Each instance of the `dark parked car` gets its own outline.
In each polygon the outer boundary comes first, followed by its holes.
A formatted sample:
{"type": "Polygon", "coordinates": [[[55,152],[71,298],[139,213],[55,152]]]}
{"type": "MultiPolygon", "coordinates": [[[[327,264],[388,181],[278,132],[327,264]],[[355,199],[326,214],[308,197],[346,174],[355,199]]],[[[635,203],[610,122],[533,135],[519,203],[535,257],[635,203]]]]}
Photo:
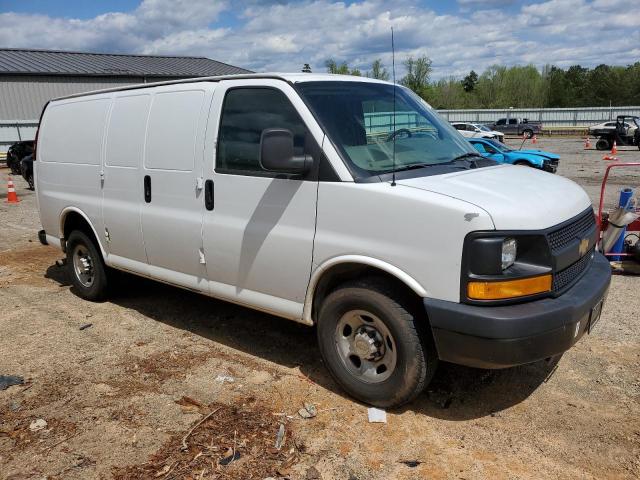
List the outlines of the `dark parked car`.
{"type": "Polygon", "coordinates": [[[31,154],[24,157],[20,162],[21,166],[21,172],[22,176],[28,184],[30,189],[33,190],[35,189],[34,181],[33,154],[31,154]]]}
{"type": "Polygon", "coordinates": [[[34,141],[30,140],[31,141],[22,141],[15,143],[8,148],[6,161],[8,166],[11,170],[12,174],[17,175],[21,175],[21,160],[28,155],[32,154],[34,150],[34,141]]]}
{"type": "Polygon", "coordinates": [[[542,125],[540,122],[530,121],[524,117],[523,119],[517,118],[502,118],[493,124],[488,125],[488,127],[494,130],[513,135],[524,136],[527,138],[531,138],[535,134],[540,134],[542,129],[542,125]]]}

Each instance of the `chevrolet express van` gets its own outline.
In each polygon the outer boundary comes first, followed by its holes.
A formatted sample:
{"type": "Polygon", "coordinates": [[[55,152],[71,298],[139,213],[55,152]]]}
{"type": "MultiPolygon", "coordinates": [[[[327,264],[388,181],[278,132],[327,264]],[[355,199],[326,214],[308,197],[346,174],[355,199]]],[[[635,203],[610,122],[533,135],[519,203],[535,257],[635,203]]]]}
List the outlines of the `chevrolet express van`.
{"type": "Polygon", "coordinates": [[[37,141],[36,189],[42,226],[41,239],[64,250],[75,292],[87,300],[105,299],[116,268],[316,327],[320,353],[335,380],[353,397],[380,407],[396,406],[414,399],[430,381],[439,360],[485,368],[504,368],[559,355],[577,342],[597,322],[610,281],[610,265],[595,249],[596,229],[590,199],[580,187],[565,178],[529,168],[501,165],[483,157],[426,103],[404,87],[361,77],[307,74],[260,74],[204,78],[112,89],[55,99],[44,108],[37,141]]]}

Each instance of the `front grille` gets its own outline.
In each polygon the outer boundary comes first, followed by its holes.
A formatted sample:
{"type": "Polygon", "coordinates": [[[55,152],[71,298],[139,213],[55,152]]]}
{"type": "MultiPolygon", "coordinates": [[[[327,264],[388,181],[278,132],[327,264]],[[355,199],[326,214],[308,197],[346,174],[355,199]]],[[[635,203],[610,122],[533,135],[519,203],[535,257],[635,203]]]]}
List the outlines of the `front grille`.
{"type": "Polygon", "coordinates": [[[593,257],[594,249],[591,249],[587,254],[571,265],[563,270],[554,274],[553,281],[553,292],[559,292],[571,284],[582,274],[589,265],[590,261],[593,257]]]}
{"type": "Polygon", "coordinates": [[[592,210],[590,209],[573,221],[547,234],[548,241],[552,252],[561,249],[569,244],[577,238],[582,237],[584,233],[592,228],[595,224],[595,217],[592,210]]]}

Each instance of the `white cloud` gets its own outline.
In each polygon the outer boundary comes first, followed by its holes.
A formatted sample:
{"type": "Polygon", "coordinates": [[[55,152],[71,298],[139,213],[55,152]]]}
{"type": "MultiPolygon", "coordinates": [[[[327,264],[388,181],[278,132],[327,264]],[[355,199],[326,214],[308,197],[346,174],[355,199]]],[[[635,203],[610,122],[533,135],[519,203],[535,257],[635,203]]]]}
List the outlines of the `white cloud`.
{"type": "Polygon", "coordinates": [[[456,14],[442,14],[409,0],[398,0],[392,3],[376,0],[365,0],[350,4],[325,0],[306,0],[295,2],[252,0],[238,8],[238,2],[202,0],[146,0],[133,12],[112,12],[86,20],[54,18],[48,16],[8,13],[0,14],[0,45],[4,46],[162,54],[201,55],[259,71],[298,71],[304,63],[310,63],[315,71],[324,70],[324,62],[329,56],[365,71],[374,59],[379,58],[390,68],[390,27],[394,26],[398,77],[403,73],[401,63],[409,55],[426,55],[433,59],[434,77],[465,74],[471,69],[479,71],[494,63],[507,65],[529,63],[539,66],[550,63],[566,66],[577,63],[588,66],[604,63],[630,63],[638,60],[637,49],[627,50],[620,56],[620,41],[631,47],[640,44],[640,16],[628,13],[628,2],[617,0],[553,0],[519,7],[512,16],[500,7],[512,2],[508,0],[457,0],[461,10],[456,14]],[[219,21],[222,12],[239,15],[238,21],[229,26],[219,21]]]}

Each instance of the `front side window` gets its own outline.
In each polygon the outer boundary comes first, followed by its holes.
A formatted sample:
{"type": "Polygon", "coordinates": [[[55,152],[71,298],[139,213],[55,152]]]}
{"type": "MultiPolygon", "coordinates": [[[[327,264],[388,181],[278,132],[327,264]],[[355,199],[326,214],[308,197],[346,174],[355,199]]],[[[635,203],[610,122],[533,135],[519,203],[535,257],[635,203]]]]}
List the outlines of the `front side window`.
{"type": "Polygon", "coordinates": [[[494,147],[496,150],[496,152],[492,152],[492,153],[503,152],[509,152],[514,150],[510,148],[504,144],[492,139],[486,139],[487,143],[494,147]]]}
{"type": "Polygon", "coordinates": [[[395,115],[394,110],[394,85],[381,83],[346,81],[299,82],[295,87],[307,103],[331,140],[340,152],[347,165],[356,178],[365,178],[392,172],[394,163],[394,149],[396,171],[439,165],[451,165],[458,169],[464,167],[456,160],[462,155],[476,152],[469,143],[421,99],[403,87],[395,87],[395,115]]]}
{"type": "Polygon", "coordinates": [[[284,93],[277,89],[260,87],[241,87],[229,90],[224,99],[219,130],[216,164],[216,171],[220,173],[233,173],[249,175],[259,175],[272,176],[272,172],[265,171],[260,165],[259,159],[260,151],[260,141],[263,130],[274,128],[284,128],[290,130],[294,137],[294,153],[301,156],[304,152],[306,128],[294,107],[284,93]]]}
{"type": "Polygon", "coordinates": [[[506,119],[499,119],[496,124],[497,125],[505,125],[506,123],[506,119]]]}
{"type": "Polygon", "coordinates": [[[472,144],[477,151],[481,153],[486,153],[485,146],[481,143],[474,143],[476,142],[472,143],[472,144]]]}

